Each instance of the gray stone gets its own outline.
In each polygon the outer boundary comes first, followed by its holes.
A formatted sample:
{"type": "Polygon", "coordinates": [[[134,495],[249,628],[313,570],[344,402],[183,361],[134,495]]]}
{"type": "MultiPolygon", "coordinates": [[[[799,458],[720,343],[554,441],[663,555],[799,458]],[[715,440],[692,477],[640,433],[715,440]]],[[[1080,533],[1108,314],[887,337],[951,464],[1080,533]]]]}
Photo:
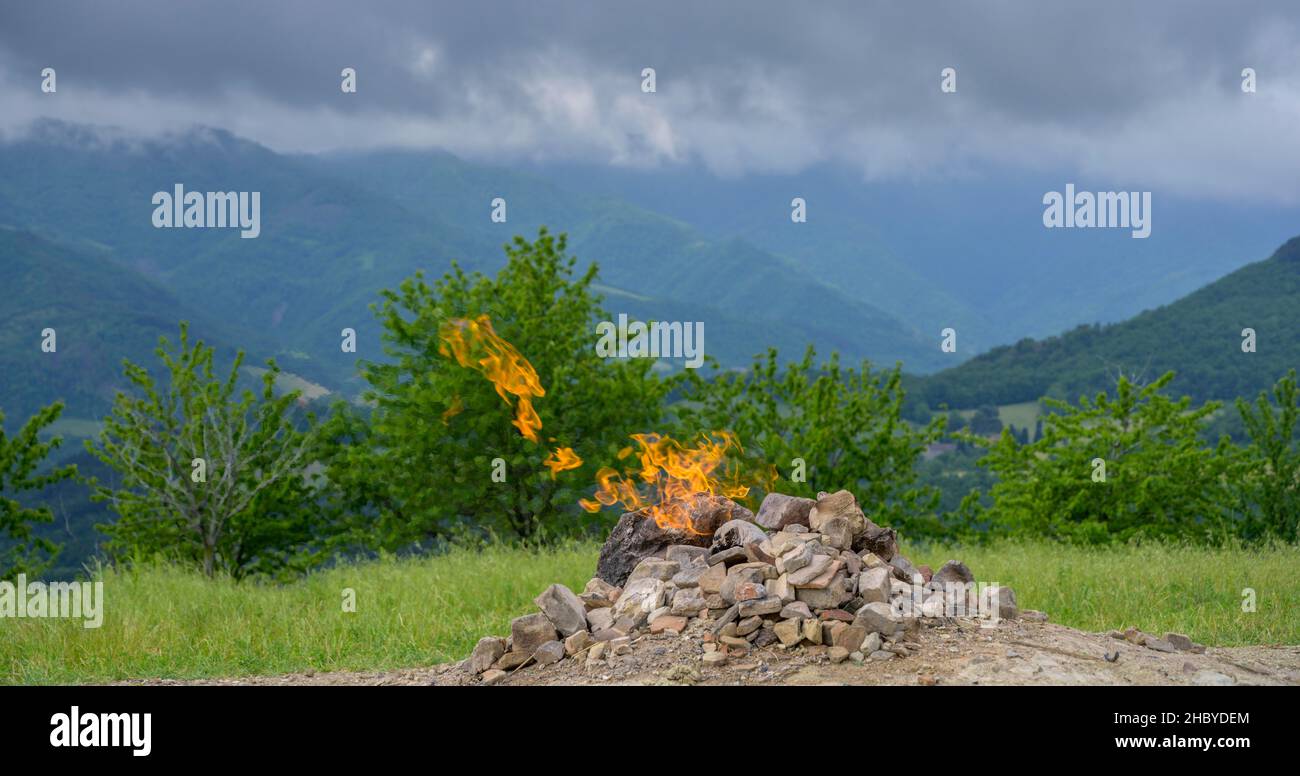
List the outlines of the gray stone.
{"type": "Polygon", "coordinates": [[[809,607],[805,602],[796,601],[786,604],[781,610],[780,615],[782,618],[789,619],[793,618],[800,619],[812,618],[812,613],[809,607]]]}
{"type": "Polygon", "coordinates": [[[564,646],[566,655],[573,656],[589,648],[595,641],[587,631],[580,631],[568,637],[564,640],[564,646]]]}
{"type": "Polygon", "coordinates": [[[865,518],[852,493],[846,490],[841,490],[831,494],[820,494],[816,502],[810,510],[809,519],[809,528],[815,532],[822,532],[825,522],[835,517],[843,517],[849,520],[850,534],[857,535],[865,528],[865,518]]]}
{"type": "Polygon", "coordinates": [[[735,566],[728,570],[727,575],[720,588],[720,595],[729,604],[736,603],[738,599],[736,592],[738,587],[747,583],[761,584],[767,580],[769,572],[774,573],[774,569],[766,564],[752,563],[748,563],[735,566]]]}
{"type": "Polygon", "coordinates": [[[861,652],[868,655],[880,650],[882,646],[883,641],[879,633],[869,633],[863,642],[860,648],[861,652]]]}
{"type": "Polygon", "coordinates": [[[813,609],[833,609],[838,607],[853,595],[846,590],[847,578],[841,571],[833,577],[829,584],[822,588],[802,587],[795,590],[797,600],[806,604],[813,609]]]}
{"type": "Polygon", "coordinates": [[[557,640],[557,631],[551,620],[542,612],[516,617],[511,623],[512,650],[530,655],[540,646],[549,641],[557,640]]]}
{"type": "Polygon", "coordinates": [[[666,599],[666,587],[664,582],[651,578],[644,578],[629,583],[613,607],[616,617],[629,616],[642,621],[652,612],[664,604],[666,599]]]}
{"type": "Polygon", "coordinates": [[[886,567],[881,567],[865,569],[859,574],[858,592],[865,602],[887,602],[892,594],[892,583],[890,570],[886,567]]]}
{"type": "Polygon", "coordinates": [[[586,607],[581,599],[565,586],[557,583],[551,585],[533,600],[534,602],[550,620],[557,630],[566,637],[587,629],[586,607]]]}
{"type": "Polygon", "coordinates": [[[565,647],[563,642],[557,640],[553,640],[540,645],[536,650],[533,655],[534,660],[540,665],[548,665],[561,661],[565,656],[565,647]]]}
{"type": "Polygon", "coordinates": [[[526,666],[533,662],[533,654],[530,652],[526,652],[515,650],[506,652],[493,666],[493,669],[507,671],[511,671],[526,666]]]}
{"type": "MultiPolygon", "coordinates": [[[[829,586],[836,577],[840,577],[846,580],[847,576],[843,570],[843,565],[842,561],[836,560],[832,560],[830,566],[820,575],[813,579],[796,586],[797,587],[805,588],[824,589],[829,586]]],[[[847,583],[843,586],[847,589],[847,583]]]]}
{"type": "Polygon", "coordinates": [[[736,634],[739,636],[747,636],[760,628],[764,621],[760,616],[752,616],[736,623],[736,634]]]}
{"type": "Polygon", "coordinates": [[[645,578],[651,578],[666,582],[672,579],[680,570],[680,565],[675,561],[670,561],[652,557],[644,559],[637,564],[628,578],[628,583],[645,578]]]}
{"type": "Polygon", "coordinates": [[[789,583],[796,588],[804,586],[821,576],[830,568],[833,561],[829,555],[814,555],[810,563],[796,571],[788,572],[789,583]]]}
{"type": "Polygon", "coordinates": [[[1165,634],[1164,640],[1180,651],[1193,651],[1197,645],[1185,634],[1170,632],[1165,634]]]}
{"type": "Polygon", "coordinates": [[[836,647],[843,647],[847,657],[847,653],[859,650],[867,636],[866,630],[863,626],[855,625],[851,625],[838,631],[834,638],[833,642],[836,647]]]}
{"type": "Polygon", "coordinates": [[[582,593],[586,594],[596,594],[612,603],[621,591],[619,587],[611,584],[598,577],[594,577],[587,582],[582,593]]]}
{"type": "Polygon", "coordinates": [[[706,561],[710,551],[705,547],[679,544],[668,547],[665,556],[666,560],[677,562],[683,570],[695,566],[707,566],[706,561]]]}
{"type": "Polygon", "coordinates": [[[973,574],[965,564],[956,560],[949,560],[932,576],[931,584],[937,587],[946,586],[949,582],[966,584],[975,581],[973,574]]]}
{"type": "Polygon", "coordinates": [[[850,549],[853,539],[853,527],[848,517],[840,515],[824,521],[820,530],[824,540],[828,546],[841,550],[850,549]]]}
{"type": "Polygon", "coordinates": [[[723,563],[709,566],[705,572],[698,580],[698,584],[702,592],[707,595],[720,593],[722,584],[724,584],[727,577],[727,568],[723,563]]]}
{"type": "Polygon", "coordinates": [[[788,525],[796,525],[809,526],[809,512],[816,502],[810,499],[773,492],[766,495],[755,517],[755,523],[766,529],[776,531],[784,530],[788,525]]]}
{"type": "Polygon", "coordinates": [[[815,557],[813,547],[808,543],[801,542],[787,550],[781,557],[782,567],[785,573],[793,573],[808,567],[813,561],[815,557]]]}
{"type": "Polygon", "coordinates": [[[774,580],[769,580],[766,585],[769,594],[779,597],[783,602],[788,604],[796,599],[795,589],[789,584],[788,575],[782,574],[774,580]]]}
{"type": "Polygon", "coordinates": [[[676,574],[671,579],[672,584],[680,588],[698,587],[700,579],[709,572],[709,567],[702,564],[696,565],[692,565],[684,567],[676,574]]]}
{"type": "Polygon", "coordinates": [[[578,595],[584,606],[588,611],[598,608],[608,607],[612,605],[612,601],[599,593],[591,593],[585,592],[578,595]]]}
{"type": "Polygon", "coordinates": [[[613,609],[607,607],[590,611],[587,616],[591,631],[594,632],[611,627],[615,619],[613,609]]]}
{"type": "Polygon", "coordinates": [[[720,631],[727,625],[733,622],[737,619],[739,611],[738,605],[732,605],[716,618],[710,629],[716,634],[720,631]]]}
{"type": "Polygon", "coordinates": [[[767,536],[761,527],[748,520],[732,520],[720,526],[714,534],[710,549],[712,553],[717,553],[730,548],[742,548],[751,543],[760,543],[766,540],[767,536]]]}
{"type": "Polygon", "coordinates": [[[807,542],[810,537],[806,534],[795,533],[788,530],[771,535],[768,540],[774,555],[781,556],[798,546],[807,542]]]}
{"type": "Polygon", "coordinates": [[[707,560],[708,564],[711,566],[722,564],[728,566],[749,561],[748,552],[742,547],[730,547],[711,554],[707,560]]]}
{"type": "Polygon", "coordinates": [[[748,617],[756,615],[778,614],[784,606],[780,598],[773,596],[761,599],[744,601],[736,604],[739,617],[748,617]]]}
{"type": "Polygon", "coordinates": [[[496,637],[484,637],[479,640],[470,657],[470,668],[474,673],[479,674],[489,670],[494,663],[501,658],[505,651],[504,639],[496,637]]]}
{"type": "Polygon", "coordinates": [[[698,587],[679,589],[673,596],[670,614],[678,616],[697,616],[706,606],[705,597],[698,587]]]}
{"type": "Polygon", "coordinates": [[[904,633],[905,628],[904,618],[894,612],[889,604],[881,602],[869,602],[857,612],[853,624],[864,627],[868,633],[878,633],[883,636],[887,636],[904,633]]]}
{"type": "Polygon", "coordinates": [[[779,641],[786,646],[793,646],[798,644],[803,638],[802,620],[788,619],[777,623],[774,627],[774,633],[779,641]]]}
{"type": "Polygon", "coordinates": [[[1163,639],[1157,638],[1153,636],[1147,636],[1144,640],[1143,645],[1148,648],[1157,651],[1168,653],[1172,653],[1177,651],[1176,647],[1171,643],[1163,639]]]}

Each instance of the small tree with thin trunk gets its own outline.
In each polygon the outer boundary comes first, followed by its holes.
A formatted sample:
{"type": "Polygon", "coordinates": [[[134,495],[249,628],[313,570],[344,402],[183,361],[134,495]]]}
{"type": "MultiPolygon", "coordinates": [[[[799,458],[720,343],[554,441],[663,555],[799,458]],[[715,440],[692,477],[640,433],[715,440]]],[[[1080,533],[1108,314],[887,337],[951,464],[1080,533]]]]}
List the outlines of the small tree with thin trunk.
{"type": "Polygon", "coordinates": [[[41,431],[58,419],[63,406],[60,402],[44,408],[26,422],[12,438],[4,433],[4,414],[0,410],[0,543],[0,579],[9,579],[21,574],[36,574],[46,569],[57,554],[59,547],[48,539],[33,535],[32,524],[52,522],[53,516],[48,507],[24,505],[18,498],[20,493],[34,491],[76,475],[75,466],[65,466],[38,473],[41,463],[62,441],[57,437],[43,443],[39,437],[41,431]]]}
{"type": "Polygon", "coordinates": [[[166,369],[168,383],[162,387],[145,368],[125,361],[125,375],[136,390],[118,394],[97,441],[88,441],[86,448],[123,477],[118,489],[95,484],[97,499],[108,501],[119,519],[102,529],[111,537],[107,548],[116,556],[140,558],[160,555],[196,564],[210,577],[221,571],[238,579],[249,574],[299,571],[322,559],[326,537],[313,486],[304,473],[313,456],[314,431],[300,431],[293,418],[297,392],[275,396],[274,385],[279,372],[273,361],[262,376],[261,394],[236,387],[244,354],[239,353],[225,379],[214,376],[213,349],[200,342],[191,343],[186,324],[180,325],[179,352],[172,352],[165,337],[155,352],[166,369]]]}

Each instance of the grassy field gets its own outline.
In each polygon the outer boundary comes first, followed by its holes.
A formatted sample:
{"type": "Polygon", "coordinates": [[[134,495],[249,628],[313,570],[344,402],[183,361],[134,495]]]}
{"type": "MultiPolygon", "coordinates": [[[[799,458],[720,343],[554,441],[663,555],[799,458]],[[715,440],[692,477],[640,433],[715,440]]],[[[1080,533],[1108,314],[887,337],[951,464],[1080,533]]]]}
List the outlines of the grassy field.
{"type": "MultiPolygon", "coordinates": [[[[87,630],[78,621],[0,619],[0,683],[75,683],[146,677],[188,678],[335,670],[387,669],[425,665],[463,658],[482,634],[507,634],[510,618],[532,610],[531,598],[555,580],[580,590],[594,568],[598,545],[579,544],[540,553],[499,548],[418,559],[388,560],[324,570],[300,582],[282,586],[205,580],[194,574],[169,568],[103,572],[105,620],[101,629],[87,630]],[[343,612],[344,589],[356,590],[356,612],[343,612]]],[[[1048,611],[1054,621],[1094,631],[1134,625],[1152,632],[1181,631],[1211,646],[1300,642],[1300,552],[1291,547],[1257,551],[1153,547],[1090,550],[1029,543],[979,547],[913,547],[906,550],[913,561],[936,567],[949,557],[965,560],[980,580],[1014,586],[1022,607],[1048,611]],[[1241,612],[1242,589],[1256,590],[1258,612],[1241,612]]]]}
{"type": "MultiPolygon", "coordinates": [[[[1018,429],[1028,429],[1032,432],[1041,413],[1039,402],[1035,401],[1003,405],[997,406],[999,418],[1004,426],[1014,425],[1018,429]]],[[[975,409],[953,410],[953,412],[964,421],[970,421],[976,413],[975,409]]]]}

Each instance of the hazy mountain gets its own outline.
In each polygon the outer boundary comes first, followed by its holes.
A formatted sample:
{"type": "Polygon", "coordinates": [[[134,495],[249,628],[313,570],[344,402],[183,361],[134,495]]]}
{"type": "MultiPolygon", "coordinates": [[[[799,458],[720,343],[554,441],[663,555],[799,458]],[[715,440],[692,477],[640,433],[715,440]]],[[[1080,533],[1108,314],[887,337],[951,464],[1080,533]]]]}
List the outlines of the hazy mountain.
{"type": "Polygon", "coordinates": [[[1000,347],[951,369],[911,381],[910,390],[933,409],[944,403],[954,408],[1032,401],[1045,395],[1071,400],[1111,387],[1120,373],[1148,382],[1171,369],[1178,375],[1170,390],[1201,400],[1251,396],[1269,387],[1290,368],[1300,367],[1300,337],[1295,326],[1300,319],[1300,236],[1282,245],[1266,260],[1252,263],[1166,306],[1151,310],[1118,324],[1081,327],[1045,340],[1027,339],[1010,346],[1000,347]],[[1243,352],[1243,329],[1255,329],[1256,352],[1243,352]]]}
{"type": "Polygon", "coordinates": [[[3,297],[0,301],[0,409],[6,416],[5,426],[12,432],[38,408],[60,398],[66,403],[65,417],[96,417],[108,407],[117,388],[122,387],[122,359],[149,360],[161,334],[176,341],[179,320],[190,319],[192,336],[215,345],[227,359],[233,352],[232,340],[253,341],[252,333],[213,322],[180,303],[171,292],[130,268],[115,263],[104,251],[76,250],[32,233],[0,226],[0,265],[3,269],[3,297]],[[54,353],[42,349],[45,329],[54,329],[54,353]]]}
{"type": "Polygon", "coordinates": [[[901,359],[920,372],[942,365],[929,338],[881,309],[872,298],[846,292],[807,267],[772,254],[763,243],[734,236],[711,238],[686,222],[643,209],[612,196],[583,194],[578,180],[563,188],[541,177],[467,162],[445,153],[392,151],[308,158],[320,171],[341,175],[374,193],[388,195],[410,209],[436,212],[482,240],[500,244],[516,233],[531,235],[542,225],[567,232],[571,251],[583,261],[596,261],[605,285],[627,293],[609,293],[606,306],[612,312],[666,320],[700,320],[722,336],[705,340],[708,351],[730,364],[747,364],[750,356],[771,345],[800,353],[807,343],[888,364],[901,359]],[[489,203],[498,196],[507,202],[508,222],[491,223],[489,203]]]}
{"type": "MultiPolygon", "coordinates": [[[[359,357],[380,357],[379,331],[370,309],[380,292],[420,269],[439,276],[455,258],[470,270],[493,271],[505,261],[500,247],[516,234],[534,236],[539,225],[571,234],[570,248],[581,262],[598,262],[610,312],[655,319],[705,321],[705,351],[738,366],[771,344],[793,355],[809,343],[886,363],[901,359],[920,371],[942,364],[930,342],[896,318],[743,239],[711,239],[687,224],[607,196],[573,194],[535,177],[461,161],[445,154],[396,152],[319,158],[282,155],[221,130],[201,129],[169,138],[144,140],[58,121],[41,121],[22,139],[0,145],[0,223],[46,235],[73,249],[60,258],[73,277],[84,262],[86,284],[111,289],[125,308],[173,329],[180,318],[202,319],[232,335],[231,344],[246,346],[254,363],[274,354],[283,367],[336,390],[355,391],[355,356],[339,351],[340,330],[350,326],[359,332],[359,357]],[[188,191],[260,191],[261,236],[242,240],[237,229],[159,229],[152,226],[153,193],[172,190],[178,182],[188,191]],[[508,199],[508,223],[493,224],[488,203],[496,195],[508,199]],[[95,272],[109,265],[134,274],[125,286],[95,272]]],[[[25,304],[71,309],[92,318],[98,306],[90,300],[36,286],[25,304]]],[[[39,270],[40,259],[16,253],[0,254],[7,275],[11,266],[39,270]]],[[[22,311],[8,294],[0,303],[0,325],[22,311]]],[[[78,412],[104,392],[78,393],[78,412]]],[[[112,379],[93,371],[78,378],[85,383],[112,379]]],[[[133,345],[125,349],[137,357],[148,356],[133,345]]],[[[52,385],[47,400],[63,395],[52,385]]],[[[152,347],[152,335],[137,338],[152,347]]]]}
{"type": "Polygon", "coordinates": [[[1249,257],[1263,255],[1296,232],[1300,208],[1266,205],[1244,200],[1232,203],[1193,201],[1153,191],[1153,230],[1147,239],[1132,239],[1124,229],[1044,229],[1042,196],[1073,181],[1080,190],[1145,190],[1143,181],[1090,180],[1065,172],[958,171],[951,178],[871,182],[855,170],[814,168],[799,174],[719,177],[697,169],[669,167],[651,170],[547,164],[530,168],[564,185],[620,198],[686,222],[717,240],[740,235],[848,293],[866,300],[920,332],[936,347],[942,328],[958,329],[960,359],[1026,337],[1050,336],[1082,323],[1115,323],[1185,295],[1246,264],[1249,257]],[[796,195],[807,202],[807,223],[792,224],[789,204],[796,195]]]}

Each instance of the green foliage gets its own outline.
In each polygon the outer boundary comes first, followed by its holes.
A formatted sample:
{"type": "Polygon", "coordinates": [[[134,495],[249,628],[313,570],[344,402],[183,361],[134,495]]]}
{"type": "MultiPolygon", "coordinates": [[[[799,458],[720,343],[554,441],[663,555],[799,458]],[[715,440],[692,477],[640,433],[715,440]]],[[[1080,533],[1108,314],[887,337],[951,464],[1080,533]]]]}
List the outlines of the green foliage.
{"type": "Polygon", "coordinates": [[[276,397],[273,386],[279,371],[273,361],[263,376],[260,394],[236,388],[243,353],[237,355],[226,379],[214,375],[213,348],[190,341],[187,324],[181,324],[178,350],[173,353],[164,337],[155,352],[166,370],[167,383],[160,386],[146,369],[126,360],[124,374],[135,389],[132,394],[118,393],[98,440],[87,440],[87,449],[123,477],[116,488],[95,483],[96,499],[109,502],[119,519],[101,528],[110,536],[109,552],[117,558],[168,557],[198,565],[209,578],[219,572],[237,579],[252,574],[296,573],[324,559],[322,547],[330,535],[316,507],[317,494],[306,473],[315,440],[314,432],[298,430],[292,414],[297,392],[276,397]],[[203,477],[193,464],[201,458],[207,471],[203,477]]]}
{"type": "Polygon", "coordinates": [[[430,287],[419,273],[403,282],[397,291],[385,291],[376,312],[383,325],[386,363],[364,363],[366,411],[340,408],[329,424],[328,476],[344,494],[339,507],[358,518],[357,526],[369,543],[392,549],[423,540],[447,538],[462,528],[522,537],[579,531],[589,520],[576,506],[577,499],[591,494],[598,465],[612,463],[631,433],[657,430],[670,382],[656,378],[649,359],[604,360],[595,354],[594,323],[607,318],[591,288],[597,270],[594,264],[575,277],[575,258],[566,255],[566,236],[553,237],[543,228],[534,243],[518,237],[505,248],[509,263],[494,277],[466,273],[457,265],[430,287]],[[451,321],[488,316],[494,331],[532,364],[545,392],[533,402],[542,424],[538,443],[524,438],[515,424],[514,396],[504,399],[484,375],[441,353],[440,330],[451,321]],[[542,462],[558,447],[571,447],[584,462],[580,468],[553,474],[542,462]],[[491,480],[496,457],[507,462],[505,483],[491,480]]]}
{"type": "Polygon", "coordinates": [[[983,436],[992,436],[1002,433],[1003,425],[996,406],[988,405],[982,405],[975,412],[970,423],[970,430],[972,434],[983,436]]]}
{"type": "Polygon", "coordinates": [[[727,372],[706,378],[691,370],[676,415],[683,437],[709,430],[728,430],[737,435],[750,461],[775,465],[782,479],[774,488],[783,493],[815,497],[819,491],[853,490],[870,518],[914,535],[934,534],[939,526],[932,513],[938,497],[934,489],[916,487],[915,463],[928,444],[941,436],[945,420],[938,416],[922,427],[914,428],[900,418],[904,402],[900,369],[873,372],[865,360],[859,369],[843,368],[836,353],[819,366],[815,364],[815,351],[809,346],[802,360],[779,367],[777,350],[771,349],[746,372],[727,372]],[[804,481],[792,481],[796,459],[802,459],[806,467],[804,481]]]}
{"type": "Polygon", "coordinates": [[[59,550],[58,545],[46,538],[33,535],[32,524],[53,522],[53,515],[47,506],[25,506],[17,499],[20,493],[37,490],[75,476],[76,466],[63,466],[41,473],[37,473],[44,459],[62,443],[58,436],[46,442],[39,441],[39,433],[57,420],[64,406],[57,402],[42,409],[29,419],[13,437],[8,437],[4,430],[4,413],[0,410],[0,539],[6,540],[0,546],[0,579],[11,579],[20,574],[37,575],[52,563],[59,550]]]}
{"type": "Polygon", "coordinates": [[[1082,396],[1077,406],[1050,399],[1045,402],[1054,412],[1045,417],[1042,437],[1031,444],[1022,444],[1007,430],[995,441],[966,434],[967,441],[988,450],[980,464],[999,476],[991,491],[992,507],[982,507],[973,493],[963,505],[968,519],[989,519],[995,531],[1084,542],[1101,542],[1146,537],[1171,537],[1204,541],[1221,535],[1229,455],[1206,447],[1199,436],[1207,418],[1220,407],[1216,402],[1192,408],[1190,397],[1175,401],[1160,393],[1175,376],[1170,372],[1142,388],[1120,377],[1114,399],[1104,392],[1092,400],[1082,396]],[[1099,462],[1104,462],[1104,480],[1100,475],[1099,462]]]}
{"type": "Polygon", "coordinates": [[[1012,345],[998,347],[935,375],[909,378],[907,387],[917,402],[968,409],[983,404],[1006,405],[1050,396],[1061,400],[1110,388],[1119,374],[1141,377],[1178,371],[1170,390],[1191,396],[1195,401],[1228,400],[1269,388],[1277,377],[1300,361],[1300,337],[1289,336],[1300,316],[1300,240],[1297,236],[1282,246],[1267,260],[1250,264],[1172,303],[1111,325],[1082,325],[1060,335],[1039,340],[1024,339],[1012,345]],[[1258,333],[1258,351],[1242,353],[1243,327],[1251,327],[1258,333]]]}
{"type": "Polygon", "coordinates": [[[1239,532],[1247,539],[1271,537],[1294,542],[1300,538],[1300,450],[1297,423],[1300,418],[1296,373],[1293,368],[1272,389],[1272,404],[1267,393],[1261,392],[1253,405],[1240,397],[1235,405],[1252,443],[1240,449],[1233,481],[1238,503],[1239,532]]]}

